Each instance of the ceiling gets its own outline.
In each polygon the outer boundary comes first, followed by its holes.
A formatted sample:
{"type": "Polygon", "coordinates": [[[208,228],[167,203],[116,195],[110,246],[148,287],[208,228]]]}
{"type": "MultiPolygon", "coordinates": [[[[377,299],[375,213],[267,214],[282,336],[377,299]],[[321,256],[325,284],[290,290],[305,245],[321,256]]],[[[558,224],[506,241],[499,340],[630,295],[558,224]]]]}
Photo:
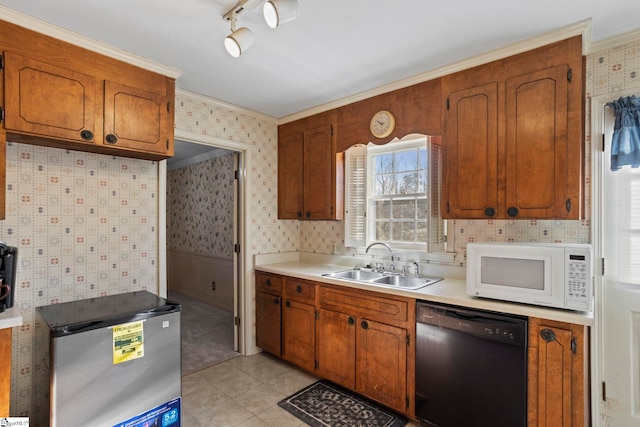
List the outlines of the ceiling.
{"type": "Polygon", "coordinates": [[[82,0],[0,0],[1,5],[133,53],[182,70],[177,87],[274,117],[280,118],[409,77],[587,19],[592,19],[593,42],[640,28],[640,0],[483,0],[456,0],[435,2],[420,0],[299,0],[298,18],[275,29],[268,28],[263,19],[259,0],[250,0],[255,7],[239,14],[237,27],[248,26],[255,34],[255,44],[239,58],[231,58],[223,48],[223,39],[230,33],[230,25],[221,16],[235,5],[235,0],[133,0],[126,1],[82,0]]]}
{"type": "MultiPolygon", "coordinates": [[[[262,19],[261,0],[251,0],[239,16],[237,27],[249,27],[255,35],[255,44],[239,58],[231,58],[223,48],[223,40],[230,32],[230,25],[221,17],[236,4],[237,0],[138,0],[120,1],[88,0],[0,0],[0,5],[182,71],[176,83],[177,87],[280,119],[290,115],[433,70],[451,63],[496,49],[587,19],[592,21],[592,42],[640,28],[640,0],[502,0],[430,2],[422,0],[299,0],[298,18],[273,30],[262,19]]],[[[211,155],[209,146],[176,142],[175,157],[170,160],[168,167],[179,167],[185,162],[211,155]]]]}

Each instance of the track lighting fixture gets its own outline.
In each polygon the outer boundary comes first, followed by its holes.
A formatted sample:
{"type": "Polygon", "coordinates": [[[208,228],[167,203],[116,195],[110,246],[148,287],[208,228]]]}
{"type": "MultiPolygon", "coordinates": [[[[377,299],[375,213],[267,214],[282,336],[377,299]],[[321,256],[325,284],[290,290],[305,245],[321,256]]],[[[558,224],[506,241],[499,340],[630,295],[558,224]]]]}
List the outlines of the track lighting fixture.
{"type": "MultiPolygon", "coordinates": [[[[253,33],[247,28],[243,27],[236,29],[237,14],[254,7],[263,0],[240,0],[236,5],[223,15],[223,19],[229,21],[231,26],[231,34],[225,38],[224,43],[225,48],[230,55],[234,57],[238,57],[245,51],[253,45],[254,39],[253,33]]],[[[263,13],[265,21],[269,27],[274,28],[284,23],[289,22],[295,19],[297,14],[298,0],[271,0],[265,2],[263,6],[263,13]]]]}
{"type": "Polygon", "coordinates": [[[263,14],[268,27],[275,28],[280,25],[291,21],[295,19],[297,14],[298,2],[297,0],[269,0],[271,1],[266,1],[263,7],[263,14]]]}
{"type": "Polygon", "coordinates": [[[232,57],[238,57],[253,45],[254,39],[253,33],[247,28],[243,27],[236,29],[236,20],[237,18],[235,10],[230,17],[232,33],[224,39],[224,44],[225,48],[232,57]]]}

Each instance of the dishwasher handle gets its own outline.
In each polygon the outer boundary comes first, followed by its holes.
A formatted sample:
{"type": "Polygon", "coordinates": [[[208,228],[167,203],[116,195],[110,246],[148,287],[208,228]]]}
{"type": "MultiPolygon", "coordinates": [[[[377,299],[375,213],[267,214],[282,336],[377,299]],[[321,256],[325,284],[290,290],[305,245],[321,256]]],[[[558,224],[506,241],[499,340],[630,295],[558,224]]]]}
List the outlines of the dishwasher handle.
{"type": "Polygon", "coordinates": [[[506,315],[450,306],[440,306],[418,303],[417,310],[417,324],[421,323],[458,331],[484,338],[520,346],[527,346],[527,318],[506,315]]]}

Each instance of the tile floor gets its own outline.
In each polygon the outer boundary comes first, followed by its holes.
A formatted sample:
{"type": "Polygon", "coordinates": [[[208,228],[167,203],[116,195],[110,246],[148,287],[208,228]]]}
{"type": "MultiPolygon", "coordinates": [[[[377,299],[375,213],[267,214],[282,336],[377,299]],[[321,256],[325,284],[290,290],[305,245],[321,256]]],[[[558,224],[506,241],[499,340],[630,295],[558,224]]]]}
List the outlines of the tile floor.
{"type": "MultiPolygon", "coordinates": [[[[240,426],[245,427],[271,426],[275,427],[304,426],[308,425],[276,405],[280,400],[317,380],[318,379],[266,353],[260,353],[252,356],[240,356],[205,369],[186,375],[182,378],[183,426],[188,427],[240,426]]],[[[416,427],[418,424],[408,423],[407,427],[416,427]]]]}

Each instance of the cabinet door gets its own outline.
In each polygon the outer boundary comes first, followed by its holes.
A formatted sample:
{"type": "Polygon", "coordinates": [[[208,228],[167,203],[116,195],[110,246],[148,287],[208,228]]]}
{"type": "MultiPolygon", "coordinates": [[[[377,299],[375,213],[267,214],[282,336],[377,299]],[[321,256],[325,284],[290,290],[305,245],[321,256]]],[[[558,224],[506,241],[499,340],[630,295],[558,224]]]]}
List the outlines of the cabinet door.
{"type": "Polygon", "coordinates": [[[92,143],[102,140],[102,114],[100,82],[91,76],[44,63],[9,52],[5,52],[5,126],[7,131],[58,138],[77,142],[92,143]]]}
{"type": "Polygon", "coordinates": [[[281,340],[281,323],[282,319],[281,308],[281,297],[269,293],[261,292],[256,292],[256,345],[264,350],[280,357],[282,353],[281,340]]]}
{"type": "Polygon", "coordinates": [[[444,218],[490,218],[498,215],[498,187],[497,183],[498,151],[498,85],[494,82],[449,93],[445,129],[445,149],[443,214],[444,218]]]}
{"type": "Polygon", "coordinates": [[[103,144],[137,151],[164,154],[172,152],[173,140],[171,136],[174,129],[169,129],[169,114],[173,114],[167,97],[112,82],[105,81],[104,136],[103,144]]]}
{"type": "Polygon", "coordinates": [[[320,309],[317,326],[317,357],[318,363],[317,374],[349,389],[355,389],[356,357],[355,353],[356,345],[356,320],[355,316],[331,310],[320,309]]]}
{"type": "Polygon", "coordinates": [[[282,329],[283,339],[282,355],[284,359],[301,367],[306,370],[313,371],[315,367],[315,306],[291,300],[287,300],[283,309],[282,329]]]}
{"type": "MultiPolygon", "coordinates": [[[[506,191],[505,198],[507,215],[511,217],[540,218],[564,218],[569,214],[567,198],[568,168],[568,76],[568,65],[563,65],[507,79],[505,92],[506,102],[505,122],[506,128],[506,191]]],[[[578,202],[574,200],[576,213],[578,202]]]]}
{"type": "Polygon", "coordinates": [[[332,125],[327,125],[304,132],[303,213],[304,219],[336,219],[337,210],[336,201],[336,156],[332,125]]]}
{"type": "Polygon", "coordinates": [[[587,350],[584,340],[584,327],[563,323],[530,318],[529,333],[528,425],[543,427],[581,427],[585,425],[587,402],[585,388],[587,381],[585,374],[585,354],[587,350]]]}
{"type": "Polygon", "coordinates": [[[298,133],[281,137],[278,142],[278,219],[302,219],[303,199],[303,133],[298,133]]]}
{"type": "Polygon", "coordinates": [[[361,319],[357,328],[356,367],[357,365],[356,391],[401,412],[406,412],[408,404],[407,385],[407,330],[369,320],[361,319]]]}

